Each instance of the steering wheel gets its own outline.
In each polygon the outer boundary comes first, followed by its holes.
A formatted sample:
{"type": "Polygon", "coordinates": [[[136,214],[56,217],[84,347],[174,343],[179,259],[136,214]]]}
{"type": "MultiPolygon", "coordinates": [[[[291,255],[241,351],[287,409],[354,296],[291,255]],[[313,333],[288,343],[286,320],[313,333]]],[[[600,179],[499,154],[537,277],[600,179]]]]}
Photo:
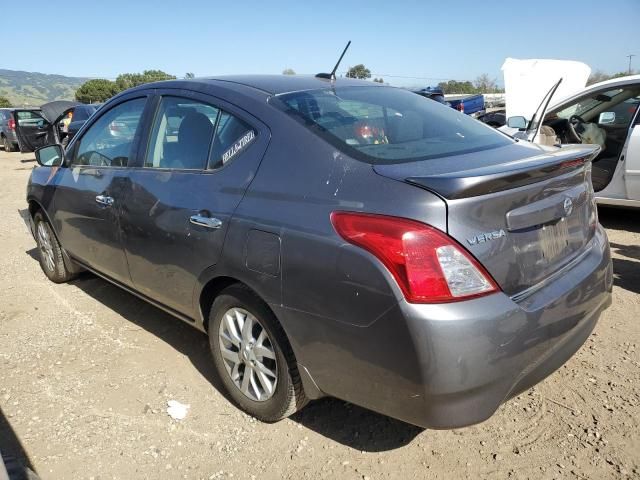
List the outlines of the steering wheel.
{"type": "Polygon", "coordinates": [[[572,115],[568,120],[567,127],[568,125],[568,133],[571,138],[569,139],[576,143],[582,143],[582,138],[580,133],[584,131],[584,124],[587,123],[583,118],[578,115],[572,115]]]}

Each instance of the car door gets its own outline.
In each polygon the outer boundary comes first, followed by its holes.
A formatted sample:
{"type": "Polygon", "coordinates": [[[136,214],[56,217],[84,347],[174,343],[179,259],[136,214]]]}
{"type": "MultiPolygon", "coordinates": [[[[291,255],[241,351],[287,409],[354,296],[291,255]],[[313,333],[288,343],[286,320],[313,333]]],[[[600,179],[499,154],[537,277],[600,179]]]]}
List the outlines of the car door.
{"type": "Polygon", "coordinates": [[[627,199],[640,201],[640,109],[636,105],[635,119],[630,129],[629,137],[627,141],[626,152],[623,152],[625,164],[625,185],[627,193],[627,199]]]}
{"type": "Polygon", "coordinates": [[[255,173],[268,143],[269,133],[267,127],[248,114],[219,99],[186,91],[160,91],[156,99],[156,111],[149,137],[144,143],[148,146],[142,161],[131,173],[128,194],[121,221],[125,248],[133,284],[138,291],[175,310],[192,317],[196,314],[192,298],[197,279],[204,270],[218,262],[230,219],[255,173]]]}
{"type": "Polygon", "coordinates": [[[131,283],[121,238],[119,221],[125,187],[128,181],[127,166],[136,156],[143,124],[142,120],[147,98],[138,94],[138,97],[124,98],[97,117],[78,139],[70,145],[67,154],[67,167],[59,170],[53,201],[54,214],[53,218],[61,243],[71,256],[93,269],[113,279],[126,284],[131,283]],[[113,125],[127,124],[126,132],[113,125]]]}
{"type": "Polygon", "coordinates": [[[37,110],[20,109],[16,109],[13,113],[15,124],[15,131],[20,151],[24,153],[34,151],[38,148],[55,142],[51,125],[43,116],[41,111],[37,110]]]}

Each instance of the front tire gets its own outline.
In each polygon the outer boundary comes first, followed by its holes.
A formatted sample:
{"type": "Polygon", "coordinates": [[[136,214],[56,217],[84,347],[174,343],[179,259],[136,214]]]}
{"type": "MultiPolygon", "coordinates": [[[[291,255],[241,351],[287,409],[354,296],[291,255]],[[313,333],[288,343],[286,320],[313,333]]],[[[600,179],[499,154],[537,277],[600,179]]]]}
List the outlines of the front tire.
{"type": "Polygon", "coordinates": [[[247,413],[264,422],[276,422],[289,416],[304,406],[307,402],[291,347],[281,326],[266,304],[249,289],[240,285],[234,285],[224,290],[213,302],[209,318],[208,333],[215,367],[228,393],[237,405],[247,413]]]}
{"type": "Polygon", "coordinates": [[[49,223],[44,216],[39,210],[34,216],[35,234],[38,249],[40,266],[47,277],[55,283],[61,283],[66,282],[74,278],[76,274],[68,269],[65,263],[62,249],[49,223]]]}

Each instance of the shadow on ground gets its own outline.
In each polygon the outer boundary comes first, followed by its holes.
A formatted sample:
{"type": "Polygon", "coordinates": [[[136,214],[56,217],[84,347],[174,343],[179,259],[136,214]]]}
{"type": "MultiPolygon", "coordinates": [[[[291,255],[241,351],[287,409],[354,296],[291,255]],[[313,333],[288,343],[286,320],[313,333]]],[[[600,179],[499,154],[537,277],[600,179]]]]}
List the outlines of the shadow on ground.
{"type": "Polygon", "coordinates": [[[614,276],[614,285],[634,293],[640,293],[640,246],[622,245],[612,242],[610,244],[613,253],[628,258],[619,258],[615,255],[612,259],[614,276]]]}
{"type": "Polygon", "coordinates": [[[0,477],[2,477],[2,463],[3,461],[10,480],[35,480],[38,478],[35,472],[28,456],[19,439],[0,408],[0,451],[1,455],[0,464],[0,477]]]}
{"type": "MultiPolygon", "coordinates": [[[[634,293],[640,293],[640,245],[624,245],[610,240],[610,244],[613,256],[612,260],[614,275],[614,285],[634,293]]],[[[607,229],[626,231],[636,233],[640,233],[640,212],[632,209],[616,209],[599,207],[599,219],[601,224],[607,229]]]]}
{"type": "Polygon", "coordinates": [[[607,229],[621,230],[636,233],[640,233],[640,212],[635,209],[615,208],[599,206],[598,209],[600,223],[607,229]]]}
{"type": "MultiPolygon", "coordinates": [[[[210,356],[208,339],[206,335],[133,295],[92,274],[86,273],[70,283],[91,297],[117,313],[127,320],[161,339],[181,353],[188,357],[200,374],[229,401],[230,400],[215,370],[210,356]]],[[[422,429],[333,398],[326,398],[311,403],[301,411],[292,416],[292,420],[334,441],[358,450],[376,452],[396,449],[409,443],[420,433],[422,429]]],[[[37,261],[38,253],[36,249],[32,249],[25,253],[37,261]]]]}

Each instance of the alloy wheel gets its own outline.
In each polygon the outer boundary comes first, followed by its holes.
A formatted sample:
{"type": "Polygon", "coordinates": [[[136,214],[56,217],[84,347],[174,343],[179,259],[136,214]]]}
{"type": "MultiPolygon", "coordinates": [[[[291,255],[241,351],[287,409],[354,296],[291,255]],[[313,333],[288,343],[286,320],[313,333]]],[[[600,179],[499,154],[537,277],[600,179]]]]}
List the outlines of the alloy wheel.
{"type": "Polygon", "coordinates": [[[50,271],[54,271],[55,267],[54,253],[50,235],[48,231],[44,222],[39,222],[37,228],[38,238],[38,242],[42,258],[44,259],[46,266],[50,271]]]}
{"type": "Polygon", "coordinates": [[[226,371],[237,388],[249,399],[260,402],[268,400],[274,395],[277,383],[278,366],[273,344],[266,330],[257,318],[245,309],[234,307],[225,312],[220,323],[218,344],[226,371]]]}

